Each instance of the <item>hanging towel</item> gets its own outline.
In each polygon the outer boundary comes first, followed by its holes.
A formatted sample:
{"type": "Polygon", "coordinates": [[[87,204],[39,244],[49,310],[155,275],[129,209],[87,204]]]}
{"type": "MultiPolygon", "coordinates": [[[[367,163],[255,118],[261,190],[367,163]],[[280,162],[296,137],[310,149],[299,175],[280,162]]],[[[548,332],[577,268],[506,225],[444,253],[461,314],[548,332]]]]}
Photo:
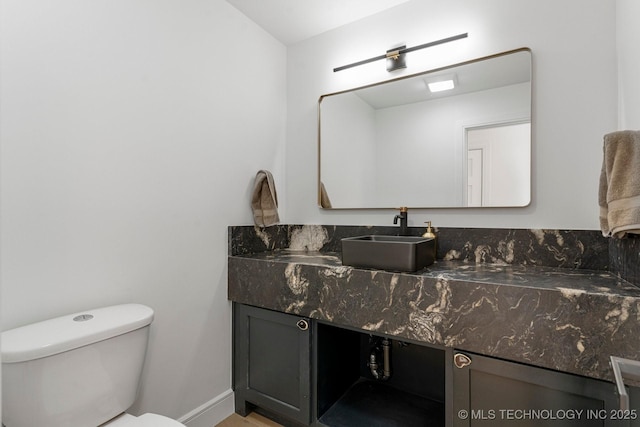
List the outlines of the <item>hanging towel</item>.
{"type": "Polygon", "coordinates": [[[320,186],[320,206],[323,208],[332,208],[331,202],[330,200],[324,184],[321,181],[320,186]]]}
{"type": "Polygon", "coordinates": [[[607,237],[611,236],[622,238],[628,233],[640,234],[640,131],[619,131],[604,135],[603,159],[599,190],[600,224],[603,235],[607,237]]]}
{"type": "Polygon", "coordinates": [[[272,174],[269,171],[261,170],[256,174],[251,203],[255,225],[262,227],[267,227],[279,223],[277,193],[272,174]]]}

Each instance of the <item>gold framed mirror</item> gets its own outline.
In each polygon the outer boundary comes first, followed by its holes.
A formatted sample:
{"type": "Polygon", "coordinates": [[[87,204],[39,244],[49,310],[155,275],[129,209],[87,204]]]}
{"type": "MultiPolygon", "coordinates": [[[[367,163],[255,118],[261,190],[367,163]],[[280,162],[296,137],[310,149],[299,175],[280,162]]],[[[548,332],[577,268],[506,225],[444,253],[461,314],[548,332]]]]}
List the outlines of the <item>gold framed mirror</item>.
{"type": "Polygon", "coordinates": [[[401,206],[416,208],[514,207],[528,206],[531,199],[531,135],[532,81],[531,49],[521,48],[375,84],[320,96],[318,107],[318,206],[329,209],[394,208],[401,206]],[[454,88],[438,92],[430,92],[429,83],[441,83],[446,80],[453,80],[454,88]]]}

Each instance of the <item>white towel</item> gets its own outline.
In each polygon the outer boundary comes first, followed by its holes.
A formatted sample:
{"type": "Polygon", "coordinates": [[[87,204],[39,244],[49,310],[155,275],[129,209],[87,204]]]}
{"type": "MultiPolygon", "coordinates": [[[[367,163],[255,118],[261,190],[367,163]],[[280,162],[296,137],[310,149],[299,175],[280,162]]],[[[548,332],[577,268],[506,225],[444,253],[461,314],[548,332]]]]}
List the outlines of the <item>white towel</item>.
{"type": "Polygon", "coordinates": [[[604,135],[603,159],[599,190],[600,224],[603,235],[607,237],[611,236],[622,238],[628,233],[640,234],[640,131],[620,131],[604,135]]]}
{"type": "Polygon", "coordinates": [[[275,185],[272,174],[268,171],[264,170],[260,170],[256,175],[254,185],[254,189],[252,195],[251,205],[253,212],[254,222],[257,226],[266,227],[274,225],[279,223],[278,206],[277,194],[275,185]]]}

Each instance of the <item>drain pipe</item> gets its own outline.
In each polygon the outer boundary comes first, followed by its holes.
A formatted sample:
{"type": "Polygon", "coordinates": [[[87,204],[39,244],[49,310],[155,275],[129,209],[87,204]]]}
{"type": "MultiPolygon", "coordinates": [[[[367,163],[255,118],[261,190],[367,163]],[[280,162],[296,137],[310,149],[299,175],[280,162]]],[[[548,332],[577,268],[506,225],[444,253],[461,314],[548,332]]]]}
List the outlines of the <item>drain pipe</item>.
{"type": "Polygon", "coordinates": [[[382,373],[379,369],[377,361],[376,351],[375,346],[370,355],[369,362],[369,366],[371,373],[376,380],[385,381],[389,379],[391,375],[390,358],[390,346],[391,348],[390,340],[386,338],[382,338],[383,366],[382,373]]]}

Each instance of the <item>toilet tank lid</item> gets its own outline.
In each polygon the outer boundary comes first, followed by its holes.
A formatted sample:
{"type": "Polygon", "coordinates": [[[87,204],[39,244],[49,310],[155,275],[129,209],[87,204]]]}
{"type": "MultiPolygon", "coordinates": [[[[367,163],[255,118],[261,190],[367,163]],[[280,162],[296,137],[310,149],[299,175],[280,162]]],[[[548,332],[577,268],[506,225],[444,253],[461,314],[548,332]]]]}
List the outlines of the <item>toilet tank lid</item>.
{"type": "Polygon", "coordinates": [[[3,332],[0,339],[2,358],[2,363],[17,363],[49,356],[104,340],[147,326],[152,322],[154,314],[152,308],[139,304],[123,304],[113,306],[84,311],[20,327],[3,332]]]}

